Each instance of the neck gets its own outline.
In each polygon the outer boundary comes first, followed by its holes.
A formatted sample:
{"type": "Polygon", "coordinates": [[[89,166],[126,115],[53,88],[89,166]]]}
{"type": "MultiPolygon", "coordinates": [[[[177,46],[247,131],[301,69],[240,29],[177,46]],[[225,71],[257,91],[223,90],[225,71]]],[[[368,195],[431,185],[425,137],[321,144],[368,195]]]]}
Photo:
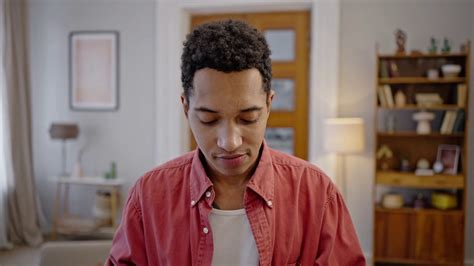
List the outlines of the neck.
{"type": "Polygon", "coordinates": [[[240,209],[244,208],[244,204],[243,200],[247,184],[251,177],[254,173],[260,159],[261,153],[261,149],[259,155],[253,165],[244,173],[240,175],[233,176],[229,176],[223,175],[217,172],[212,170],[206,162],[204,156],[201,154],[200,158],[208,176],[213,184],[215,193],[214,206],[219,209],[226,210],[231,210],[240,209]]]}

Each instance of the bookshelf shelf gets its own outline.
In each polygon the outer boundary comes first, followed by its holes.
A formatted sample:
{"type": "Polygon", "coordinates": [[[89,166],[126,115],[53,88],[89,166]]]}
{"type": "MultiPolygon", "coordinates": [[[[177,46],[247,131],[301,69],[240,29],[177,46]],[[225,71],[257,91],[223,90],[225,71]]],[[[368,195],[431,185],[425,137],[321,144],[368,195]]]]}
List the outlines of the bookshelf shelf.
{"type": "Polygon", "coordinates": [[[383,60],[398,59],[426,59],[435,58],[433,59],[440,58],[452,58],[465,57],[469,54],[465,53],[457,53],[443,54],[439,53],[441,54],[425,54],[415,55],[407,54],[403,55],[385,54],[379,54],[379,58],[383,60]]]}
{"type": "Polygon", "coordinates": [[[444,188],[457,189],[464,189],[464,175],[453,175],[437,174],[430,176],[418,176],[411,172],[382,171],[378,171],[376,174],[376,184],[381,185],[385,185],[398,187],[415,188],[421,188],[440,189],[444,188]]]}
{"type": "Polygon", "coordinates": [[[449,215],[461,215],[463,214],[462,210],[455,209],[453,210],[441,210],[428,208],[418,209],[408,207],[404,207],[399,209],[387,209],[380,206],[377,206],[375,210],[376,212],[395,213],[417,214],[422,213],[428,214],[449,215]]]}
{"type": "Polygon", "coordinates": [[[392,133],[384,132],[379,132],[376,134],[380,137],[390,137],[397,138],[401,137],[420,138],[427,138],[425,137],[432,138],[462,138],[464,137],[464,133],[445,134],[437,133],[437,132],[429,134],[419,134],[415,132],[396,132],[392,133]]]}
{"type": "Polygon", "coordinates": [[[378,83],[382,85],[387,84],[439,84],[460,83],[465,83],[466,79],[461,77],[459,78],[448,78],[430,79],[422,77],[393,77],[391,78],[380,78],[378,82],[378,83]]]}
{"type": "Polygon", "coordinates": [[[427,107],[428,106],[420,106],[412,104],[408,104],[402,107],[396,107],[378,106],[379,111],[380,110],[439,110],[443,111],[452,110],[457,110],[464,109],[464,108],[457,105],[435,105],[427,107]]]}
{"type": "Polygon", "coordinates": [[[373,195],[374,217],[374,236],[373,253],[376,266],[388,262],[403,264],[462,265],[464,258],[464,242],[467,183],[466,171],[468,167],[467,140],[469,124],[470,58],[470,42],[466,42],[467,51],[447,54],[419,54],[415,55],[385,54],[377,54],[375,88],[374,136],[375,172],[373,195]],[[458,202],[456,209],[447,211],[432,209],[414,209],[414,199],[420,196],[428,205],[434,192],[454,195],[458,202]],[[400,209],[384,209],[380,204],[387,192],[397,193],[403,197],[404,207],[400,209]],[[459,77],[445,78],[441,70],[447,63],[461,66],[459,77]],[[448,174],[434,174],[433,168],[434,162],[440,162],[448,174]],[[440,77],[435,79],[427,79],[428,74],[440,77]],[[445,149],[451,149],[450,156],[446,155],[445,149]],[[416,132],[432,132],[428,134],[420,134],[416,132]],[[415,175],[419,173],[428,175],[415,175]]]}

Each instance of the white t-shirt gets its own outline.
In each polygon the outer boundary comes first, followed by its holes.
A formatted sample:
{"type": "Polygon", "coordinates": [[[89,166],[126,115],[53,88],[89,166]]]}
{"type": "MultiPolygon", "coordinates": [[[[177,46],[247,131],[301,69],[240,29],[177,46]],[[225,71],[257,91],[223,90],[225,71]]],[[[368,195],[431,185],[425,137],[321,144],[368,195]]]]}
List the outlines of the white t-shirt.
{"type": "Polygon", "coordinates": [[[259,258],[254,236],[253,236],[245,209],[233,210],[219,210],[213,208],[210,214],[209,219],[212,230],[214,249],[212,261],[212,265],[216,266],[219,265],[239,265],[243,266],[252,265],[259,265],[259,258]]]}

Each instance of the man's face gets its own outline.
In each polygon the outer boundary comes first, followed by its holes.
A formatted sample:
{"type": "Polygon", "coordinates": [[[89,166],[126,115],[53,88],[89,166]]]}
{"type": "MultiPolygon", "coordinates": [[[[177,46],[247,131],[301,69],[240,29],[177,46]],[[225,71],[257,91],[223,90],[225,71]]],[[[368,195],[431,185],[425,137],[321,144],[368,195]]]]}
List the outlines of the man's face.
{"type": "Polygon", "coordinates": [[[227,73],[208,68],[196,71],[193,81],[193,93],[189,98],[189,103],[182,97],[183,107],[191,129],[198,145],[206,159],[208,174],[212,177],[224,177],[247,176],[256,162],[263,139],[273,95],[267,96],[262,87],[262,78],[258,69],[252,69],[227,73]]]}

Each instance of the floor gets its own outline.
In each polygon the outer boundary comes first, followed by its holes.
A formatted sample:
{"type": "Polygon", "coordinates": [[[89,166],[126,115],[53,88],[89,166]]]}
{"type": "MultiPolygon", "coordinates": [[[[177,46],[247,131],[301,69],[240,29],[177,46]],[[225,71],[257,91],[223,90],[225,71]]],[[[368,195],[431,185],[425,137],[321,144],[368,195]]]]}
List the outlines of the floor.
{"type": "MultiPolygon", "coordinates": [[[[0,249],[0,266],[37,266],[39,262],[40,257],[40,253],[41,247],[16,246],[11,250],[4,250],[0,249]]],[[[55,241],[69,241],[92,240],[111,240],[111,235],[107,233],[104,234],[86,237],[66,237],[59,235],[55,241]]],[[[48,235],[44,236],[45,241],[51,241],[48,235]]]]}
{"type": "Polygon", "coordinates": [[[39,260],[40,247],[35,248],[29,247],[16,247],[10,251],[0,250],[0,266],[35,266],[38,264],[39,260]]]}

